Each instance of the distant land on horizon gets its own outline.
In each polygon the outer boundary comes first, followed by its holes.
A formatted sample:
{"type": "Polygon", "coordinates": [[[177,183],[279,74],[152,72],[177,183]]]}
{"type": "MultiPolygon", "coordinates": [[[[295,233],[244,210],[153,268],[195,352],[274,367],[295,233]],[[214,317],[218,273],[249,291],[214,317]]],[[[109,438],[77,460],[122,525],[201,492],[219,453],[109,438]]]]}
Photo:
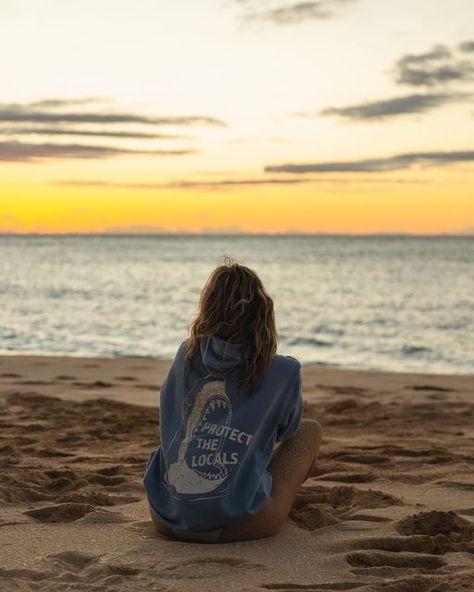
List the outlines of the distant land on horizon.
{"type": "Polygon", "coordinates": [[[394,238],[399,237],[433,238],[449,237],[458,238],[474,238],[474,229],[466,229],[466,231],[426,234],[402,232],[349,233],[345,232],[336,233],[332,232],[256,232],[208,231],[204,232],[182,231],[161,231],[157,232],[149,231],[138,232],[120,231],[118,229],[113,231],[97,232],[66,232],[62,233],[44,232],[31,232],[27,233],[13,232],[4,232],[0,231],[0,236],[7,237],[32,237],[36,236],[41,237],[45,236],[58,237],[162,237],[167,237],[171,236],[182,237],[273,237],[314,237],[318,236],[331,237],[390,237],[394,238]]]}

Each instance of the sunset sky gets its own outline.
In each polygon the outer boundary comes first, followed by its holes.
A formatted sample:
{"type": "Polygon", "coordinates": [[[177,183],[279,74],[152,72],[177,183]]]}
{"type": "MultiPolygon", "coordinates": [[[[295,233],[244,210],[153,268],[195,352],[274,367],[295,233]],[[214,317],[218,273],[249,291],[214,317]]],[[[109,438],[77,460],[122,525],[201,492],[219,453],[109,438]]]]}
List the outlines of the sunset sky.
{"type": "Polygon", "coordinates": [[[281,0],[82,0],[78,3],[61,0],[0,0],[0,63],[3,83],[0,110],[0,232],[281,232],[474,234],[474,0],[322,0],[310,3],[281,0]]]}

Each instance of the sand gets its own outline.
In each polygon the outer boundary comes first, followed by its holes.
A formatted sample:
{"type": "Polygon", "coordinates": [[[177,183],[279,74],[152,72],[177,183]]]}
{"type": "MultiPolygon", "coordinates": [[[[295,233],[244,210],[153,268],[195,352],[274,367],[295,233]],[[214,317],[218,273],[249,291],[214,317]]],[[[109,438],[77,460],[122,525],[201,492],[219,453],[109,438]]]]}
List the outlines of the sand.
{"type": "Polygon", "coordinates": [[[279,535],[263,540],[214,545],[171,541],[156,533],[150,522],[141,479],[149,451],[158,446],[158,389],[168,367],[168,362],[127,358],[113,360],[58,357],[0,356],[0,591],[114,590],[121,591],[253,591],[276,590],[420,592],[474,591],[474,376],[386,373],[307,367],[303,369],[306,417],[316,417],[324,427],[321,461],[300,491],[289,519],[279,535]]]}

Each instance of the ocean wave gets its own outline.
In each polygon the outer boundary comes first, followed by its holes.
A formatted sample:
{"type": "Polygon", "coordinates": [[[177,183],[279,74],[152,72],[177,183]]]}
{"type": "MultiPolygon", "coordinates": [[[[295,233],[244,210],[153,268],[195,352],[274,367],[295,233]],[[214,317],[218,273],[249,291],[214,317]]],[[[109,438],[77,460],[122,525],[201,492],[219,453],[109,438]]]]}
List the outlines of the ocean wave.
{"type": "Polygon", "coordinates": [[[405,345],[401,348],[401,352],[406,355],[413,355],[431,352],[432,350],[431,348],[423,346],[405,345]]]}
{"type": "Polygon", "coordinates": [[[334,362],[313,361],[304,361],[306,362],[302,362],[302,366],[310,366],[329,367],[337,367],[341,366],[341,364],[334,362]]]}
{"type": "Polygon", "coordinates": [[[336,328],[326,324],[322,324],[312,327],[310,330],[315,333],[321,333],[338,336],[342,336],[344,334],[344,330],[336,328]]]}
{"type": "Polygon", "coordinates": [[[298,337],[285,340],[285,344],[293,346],[301,346],[322,347],[332,347],[333,343],[328,341],[324,341],[313,337],[298,337]]]}
{"type": "Polygon", "coordinates": [[[256,270],[274,298],[280,352],[317,365],[397,371],[472,373],[473,310],[474,278],[470,272],[474,253],[474,239],[436,238],[389,238],[238,236],[179,236],[170,237],[40,237],[0,237],[0,305],[3,320],[0,324],[0,347],[11,352],[104,356],[150,356],[171,360],[184,336],[187,324],[194,314],[202,286],[221,254],[226,253],[256,270]],[[439,277],[454,289],[440,291],[439,277]]]}

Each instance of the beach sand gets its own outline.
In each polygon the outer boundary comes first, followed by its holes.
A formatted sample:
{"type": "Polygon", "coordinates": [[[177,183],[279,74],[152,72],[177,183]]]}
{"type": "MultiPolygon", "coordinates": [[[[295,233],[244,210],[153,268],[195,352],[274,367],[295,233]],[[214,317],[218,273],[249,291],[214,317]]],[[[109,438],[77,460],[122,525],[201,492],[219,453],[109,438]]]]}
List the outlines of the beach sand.
{"type": "Polygon", "coordinates": [[[316,418],[323,426],[322,457],[311,478],[302,486],[289,519],[279,535],[272,538],[219,545],[176,542],[156,533],[150,521],[141,480],[149,452],[159,445],[158,418],[159,387],[170,363],[146,359],[103,359],[21,356],[0,356],[0,591],[32,591],[102,590],[133,591],[251,591],[274,590],[421,592],[474,591],[474,377],[344,370],[314,367],[303,368],[305,416],[316,418]]]}

